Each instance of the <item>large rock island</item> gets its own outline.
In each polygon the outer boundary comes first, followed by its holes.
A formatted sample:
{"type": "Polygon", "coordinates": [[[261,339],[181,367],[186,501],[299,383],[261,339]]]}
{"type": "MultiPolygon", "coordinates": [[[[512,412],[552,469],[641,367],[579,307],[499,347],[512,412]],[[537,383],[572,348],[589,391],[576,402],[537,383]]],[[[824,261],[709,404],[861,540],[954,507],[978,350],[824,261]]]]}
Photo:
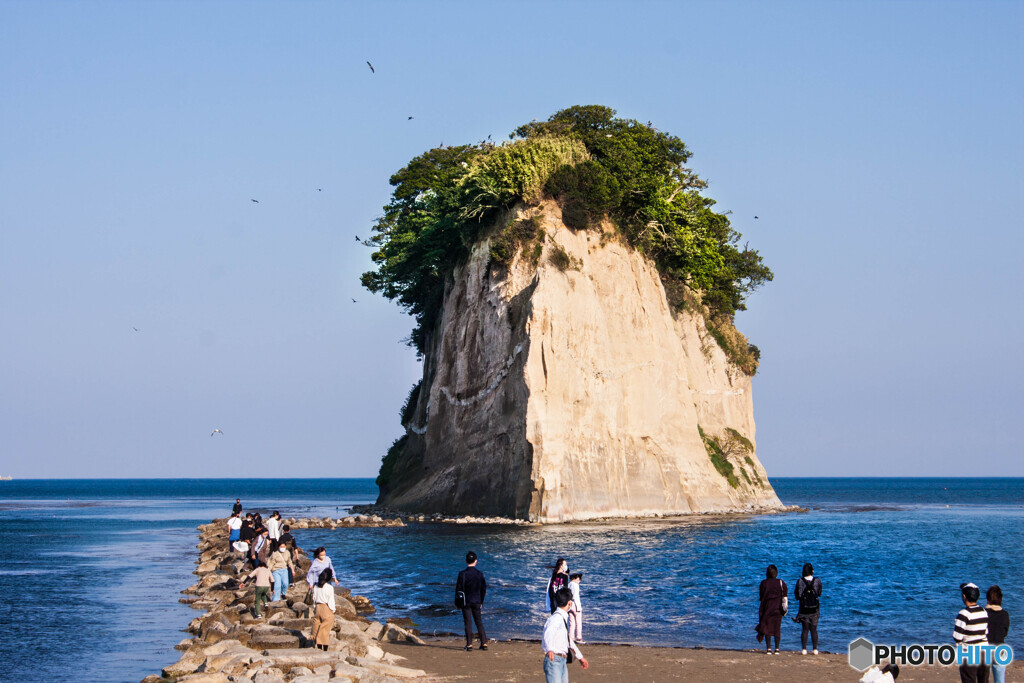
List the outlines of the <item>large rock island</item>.
{"type": "MultiPolygon", "coordinates": [[[[733,309],[724,314],[704,302],[716,299],[679,272],[655,246],[666,225],[647,222],[647,232],[615,217],[630,178],[603,175],[592,146],[562,149],[555,163],[545,160],[553,131],[526,131],[524,141],[496,148],[516,153],[515,146],[548,146],[527,156],[529,164],[555,169],[501,202],[478,176],[510,162],[489,150],[467,152],[465,160],[453,159],[469,172],[453,182],[460,204],[462,248],[440,278],[433,307],[409,305],[420,323],[412,338],[423,358],[424,373],[402,413],[405,435],[395,443],[382,465],[380,504],[405,511],[504,516],[547,523],[613,517],[777,509],[782,507],[755,452],[751,378],[758,356],[731,324],[733,309]],[[483,184],[490,211],[472,212],[483,184]],[[481,218],[469,231],[466,216],[481,218]]],[[[701,185],[691,174],[666,193],[671,207],[681,193],[693,198],[701,185]]],[[[387,266],[387,242],[395,237],[395,219],[374,239],[383,246],[374,259],[387,266]]],[[[733,250],[760,265],[756,252],[733,250]]],[[[385,290],[380,279],[369,280],[370,289],[385,290]]],[[[621,122],[608,116],[607,126],[621,122]]]]}

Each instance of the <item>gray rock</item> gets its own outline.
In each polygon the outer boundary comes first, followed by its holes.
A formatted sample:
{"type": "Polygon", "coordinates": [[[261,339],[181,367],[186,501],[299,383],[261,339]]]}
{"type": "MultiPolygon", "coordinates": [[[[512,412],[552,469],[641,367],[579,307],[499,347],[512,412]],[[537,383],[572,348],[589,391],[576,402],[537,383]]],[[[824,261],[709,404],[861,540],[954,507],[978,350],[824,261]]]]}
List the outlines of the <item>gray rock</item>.
{"type": "Polygon", "coordinates": [[[290,649],[298,648],[300,644],[300,640],[297,635],[285,634],[266,634],[254,633],[248,644],[251,648],[261,650],[267,650],[290,649]]]}
{"type": "Polygon", "coordinates": [[[253,683],[285,683],[285,679],[281,676],[260,672],[253,677],[253,683]]]}
{"type": "Polygon", "coordinates": [[[179,661],[162,669],[162,676],[169,678],[173,678],[195,673],[205,661],[205,655],[197,648],[193,648],[185,653],[179,661]]]}
{"type": "Polygon", "coordinates": [[[201,683],[229,683],[228,676],[220,672],[210,673],[203,672],[182,677],[177,679],[178,682],[201,683]]]}
{"type": "Polygon", "coordinates": [[[359,657],[354,657],[350,656],[345,660],[350,664],[367,669],[372,672],[387,676],[403,678],[408,678],[423,677],[427,674],[422,670],[407,668],[359,657]]]}
{"type": "Polygon", "coordinates": [[[371,639],[379,639],[383,632],[385,627],[382,623],[371,620],[364,630],[364,631],[371,639]]]}

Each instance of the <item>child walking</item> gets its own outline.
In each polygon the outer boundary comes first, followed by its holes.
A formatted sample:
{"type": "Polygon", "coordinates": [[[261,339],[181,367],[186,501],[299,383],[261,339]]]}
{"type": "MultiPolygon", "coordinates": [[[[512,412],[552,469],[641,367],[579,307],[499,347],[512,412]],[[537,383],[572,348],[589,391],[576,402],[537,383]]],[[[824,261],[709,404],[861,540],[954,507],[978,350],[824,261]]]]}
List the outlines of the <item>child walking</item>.
{"type": "Polygon", "coordinates": [[[572,608],[569,612],[568,621],[568,629],[570,637],[577,643],[586,644],[582,637],[582,607],[580,595],[580,586],[583,574],[581,573],[575,573],[570,575],[569,587],[572,597],[572,608]]]}

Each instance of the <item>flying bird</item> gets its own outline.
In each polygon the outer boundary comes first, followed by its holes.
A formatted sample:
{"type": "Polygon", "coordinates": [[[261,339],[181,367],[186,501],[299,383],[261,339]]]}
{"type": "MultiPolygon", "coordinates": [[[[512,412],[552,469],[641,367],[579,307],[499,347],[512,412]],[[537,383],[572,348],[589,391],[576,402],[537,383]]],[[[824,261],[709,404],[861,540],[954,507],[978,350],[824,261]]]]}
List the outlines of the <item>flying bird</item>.
{"type": "Polygon", "coordinates": [[[251,202],[255,203],[259,203],[259,201],[255,199],[251,199],[251,202]]]}
{"type": "Polygon", "coordinates": [[[361,241],[359,237],[357,235],[353,237],[355,238],[355,241],[361,241]]]}
{"type": "Polygon", "coordinates": [[[413,120],[414,117],[412,116],[408,116],[407,120],[413,120]]]}
{"type": "Polygon", "coordinates": [[[372,73],[375,73],[375,70],[372,64],[372,63],[367,60],[366,62],[372,73]]]}
{"type": "Polygon", "coordinates": [[[317,188],[318,193],[319,192],[322,192],[322,188],[317,188]]]}
{"type": "Polygon", "coordinates": [[[217,434],[219,434],[223,435],[222,429],[216,428],[211,432],[211,437],[212,437],[217,434]]]}
{"type": "Polygon", "coordinates": [[[140,330],[138,328],[133,326],[132,328],[135,332],[139,332],[140,330]]]}
{"type": "Polygon", "coordinates": [[[754,217],[755,219],[759,219],[759,218],[756,214],[754,217]]]}
{"type": "Polygon", "coordinates": [[[356,304],[357,300],[353,298],[351,299],[354,304],[355,302],[356,304]]]}

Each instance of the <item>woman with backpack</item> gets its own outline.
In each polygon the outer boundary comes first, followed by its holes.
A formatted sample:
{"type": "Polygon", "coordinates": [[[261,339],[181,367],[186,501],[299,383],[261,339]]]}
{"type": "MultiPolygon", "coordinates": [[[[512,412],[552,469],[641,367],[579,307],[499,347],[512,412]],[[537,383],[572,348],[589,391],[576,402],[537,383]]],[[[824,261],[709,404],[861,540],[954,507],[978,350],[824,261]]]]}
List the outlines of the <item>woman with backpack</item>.
{"type": "Polygon", "coordinates": [[[801,640],[803,656],[807,654],[808,633],[810,632],[814,656],[818,654],[818,632],[817,628],[819,617],[819,599],[822,592],[822,585],[821,580],[813,576],[813,567],[811,563],[806,563],[803,567],[802,576],[796,584],[794,593],[799,605],[798,614],[792,621],[802,624],[801,640]]]}
{"type": "Polygon", "coordinates": [[[781,620],[786,611],[785,607],[788,590],[785,582],[777,578],[778,572],[776,565],[772,564],[767,567],[765,579],[761,581],[759,588],[760,605],[759,612],[759,622],[756,628],[758,642],[764,639],[766,643],[766,654],[773,654],[771,645],[773,637],[775,642],[774,654],[779,654],[779,644],[781,633],[781,620]]]}

